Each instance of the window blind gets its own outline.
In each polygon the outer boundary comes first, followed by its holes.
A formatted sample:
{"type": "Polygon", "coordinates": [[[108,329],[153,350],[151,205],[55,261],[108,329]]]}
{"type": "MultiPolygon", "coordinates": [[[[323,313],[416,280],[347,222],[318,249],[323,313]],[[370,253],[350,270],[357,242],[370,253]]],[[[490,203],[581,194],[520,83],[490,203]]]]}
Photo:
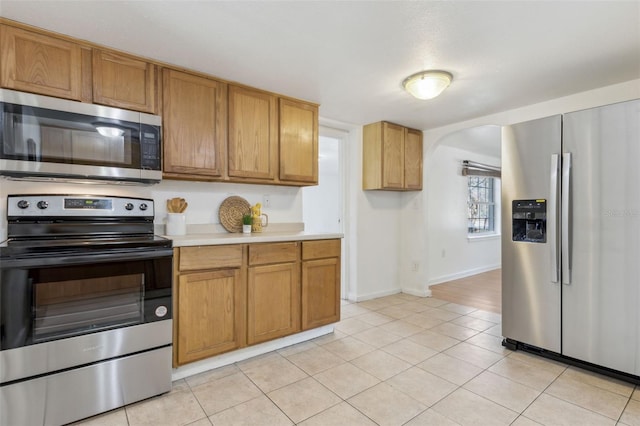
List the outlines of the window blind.
{"type": "Polygon", "coordinates": [[[488,165],[467,160],[463,160],[462,165],[462,176],[483,176],[494,177],[501,178],[501,168],[497,166],[488,165]]]}

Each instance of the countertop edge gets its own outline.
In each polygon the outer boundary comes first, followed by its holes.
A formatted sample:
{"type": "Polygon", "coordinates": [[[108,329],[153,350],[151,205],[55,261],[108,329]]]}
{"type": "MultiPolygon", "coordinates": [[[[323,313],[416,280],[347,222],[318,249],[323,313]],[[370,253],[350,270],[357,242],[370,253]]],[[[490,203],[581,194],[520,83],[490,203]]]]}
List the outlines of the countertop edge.
{"type": "Polygon", "coordinates": [[[239,233],[229,234],[216,233],[212,234],[189,234],[181,236],[170,236],[164,235],[162,236],[173,241],[173,247],[203,246],[206,245],[224,245],[254,243],[297,241],[333,239],[341,239],[345,236],[341,233],[321,233],[299,232],[280,232],[267,233],[261,233],[243,234],[239,233]]]}

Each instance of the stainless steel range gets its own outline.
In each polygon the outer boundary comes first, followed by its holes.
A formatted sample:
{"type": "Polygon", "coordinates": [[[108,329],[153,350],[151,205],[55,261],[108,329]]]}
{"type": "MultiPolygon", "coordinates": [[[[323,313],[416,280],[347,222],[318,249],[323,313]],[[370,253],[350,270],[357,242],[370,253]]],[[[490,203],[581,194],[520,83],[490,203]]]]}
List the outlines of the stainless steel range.
{"type": "Polygon", "coordinates": [[[8,240],[0,245],[0,425],[49,425],[67,423],[169,391],[171,387],[172,332],[172,241],[153,235],[154,200],[120,197],[63,195],[9,195],[7,202],[8,240]]]}

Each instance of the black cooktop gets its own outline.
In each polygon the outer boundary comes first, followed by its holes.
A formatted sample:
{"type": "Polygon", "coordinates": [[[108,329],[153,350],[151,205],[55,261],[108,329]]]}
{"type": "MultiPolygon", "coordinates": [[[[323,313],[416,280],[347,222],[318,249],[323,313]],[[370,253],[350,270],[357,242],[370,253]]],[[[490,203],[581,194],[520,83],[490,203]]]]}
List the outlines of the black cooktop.
{"type": "Polygon", "coordinates": [[[7,200],[8,239],[0,245],[0,256],[5,259],[23,256],[48,256],[69,254],[78,255],[111,252],[135,252],[147,250],[172,248],[172,241],[153,234],[154,204],[151,199],[86,195],[25,194],[21,195],[8,195],[7,200]]]}

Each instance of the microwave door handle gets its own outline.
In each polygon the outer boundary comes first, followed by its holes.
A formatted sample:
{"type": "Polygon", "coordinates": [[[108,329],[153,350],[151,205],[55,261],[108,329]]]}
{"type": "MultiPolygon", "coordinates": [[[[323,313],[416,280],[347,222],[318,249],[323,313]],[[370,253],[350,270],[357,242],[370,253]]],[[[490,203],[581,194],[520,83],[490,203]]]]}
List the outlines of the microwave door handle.
{"type": "Polygon", "coordinates": [[[550,185],[549,208],[548,232],[550,248],[551,276],[551,283],[557,283],[560,281],[559,274],[560,259],[558,247],[558,200],[559,193],[558,188],[559,164],[560,166],[559,154],[554,154],[551,156],[550,173],[550,185]]]}
{"type": "Polygon", "coordinates": [[[38,161],[39,159],[37,153],[37,147],[36,142],[32,139],[34,138],[28,138],[26,142],[27,156],[27,160],[30,161],[38,161]]]}
{"type": "Polygon", "coordinates": [[[571,179],[572,157],[571,153],[562,153],[562,188],[561,193],[562,203],[561,207],[562,213],[562,222],[561,226],[562,238],[562,284],[571,284],[571,224],[571,179]]]}

